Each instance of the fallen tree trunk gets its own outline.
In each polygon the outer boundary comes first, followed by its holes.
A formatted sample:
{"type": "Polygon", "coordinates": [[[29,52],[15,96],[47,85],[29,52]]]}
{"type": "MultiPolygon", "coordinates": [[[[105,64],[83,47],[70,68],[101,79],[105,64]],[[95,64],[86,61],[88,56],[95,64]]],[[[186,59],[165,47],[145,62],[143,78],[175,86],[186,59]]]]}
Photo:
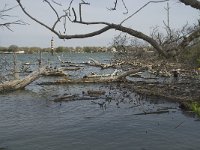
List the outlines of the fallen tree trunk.
{"type": "Polygon", "coordinates": [[[46,71],[45,67],[43,67],[33,72],[26,77],[22,79],[15,80],[9,81],[3,82],[5,83],[0,84],[0,92],[10,91],[19,90],[17,89],[22,89],[34,81],[39,78],[41,74],[42,74],[46,71]]]}
{"type": "Polygon", "coordinates": [[[145,67],[143,68],[130,70],[121,74],[122,75],[117,75],[113,76],[112,74],[109,76],[86,76],[82,78],[74,79],[66,78],[58,80],[51,82],[44,82],[38,84],[40,85],[49,85],[66,84],[72,84],[89,83],[102,83],[119,82],[127,82],[127,81],[126,77],[130,75],[131,74],[136,73],[141,71],[145,71],[143,70],[147,68],[145,67]]]}
{"type": "Polygon", "coordinates": [[[98,61],[91,58],[90,57],[90,61],[85,64],[92,66],[99,67],[102,69],[113,68],[117,67],[116,66],[116,64],[105,64],[98,62],[98,61]]]}

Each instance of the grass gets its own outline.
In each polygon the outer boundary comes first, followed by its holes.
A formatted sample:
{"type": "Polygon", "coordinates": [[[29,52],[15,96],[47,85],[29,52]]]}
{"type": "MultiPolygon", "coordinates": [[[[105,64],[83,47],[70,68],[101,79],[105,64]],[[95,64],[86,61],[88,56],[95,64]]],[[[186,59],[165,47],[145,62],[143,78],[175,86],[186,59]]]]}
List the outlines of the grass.
{"type": "Polygon", "coordinates": [[[198,117],[200,118],[200,103],[199,99],[197,100],[193,100],[185,102],[182,102],[180,106],[180,108],[181,108],[186,111],[190,111],[194,112],[197,116],[198,117]]]}
{"type": "Polygon", "coordinates": [[[200,117],[200,103],[198,102],[192,102],[188,104],[191,111],[192,111],[196,114],[197,114],[198,117],[200,117]]]}

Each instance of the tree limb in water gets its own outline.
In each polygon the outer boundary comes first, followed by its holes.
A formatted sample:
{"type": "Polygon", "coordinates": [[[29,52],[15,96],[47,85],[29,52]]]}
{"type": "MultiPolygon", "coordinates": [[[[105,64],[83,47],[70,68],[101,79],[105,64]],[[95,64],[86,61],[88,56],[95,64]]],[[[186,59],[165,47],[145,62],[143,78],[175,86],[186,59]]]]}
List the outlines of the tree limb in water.
{"type": "Polygon", "coordinates": [[[124,82],[128,81],[126,79],[127,75],[128,77],[131,73],[132,74],[142,71],[146,70],[146,67],[138,69],[133,69],[123,73],[120,75],[114,75],[114,77],[111,73],[108,77],[108,75],[103,76],[105,75],[84,76],[86,77],[75,79],[71,79],[67,77],[68,78],[58,80],[51,82],[43,82],[38,84],[41,85],[52,85],[56,84],[54,85],[61,84],[72,84],[89,83],[102,83],[119,82],[124,82]]]}
{"type": "Polygon", "coordinates": [[[46,70],[46,68],[44,67],[41,68],[33,72],[26,77],[22,79],[15,80],[9,81],[3,82],[5,83],[0,84],[0,92],[12,91],[25,88],[28,85],[40,77],[40,75],[44,73],[46,70]]]}

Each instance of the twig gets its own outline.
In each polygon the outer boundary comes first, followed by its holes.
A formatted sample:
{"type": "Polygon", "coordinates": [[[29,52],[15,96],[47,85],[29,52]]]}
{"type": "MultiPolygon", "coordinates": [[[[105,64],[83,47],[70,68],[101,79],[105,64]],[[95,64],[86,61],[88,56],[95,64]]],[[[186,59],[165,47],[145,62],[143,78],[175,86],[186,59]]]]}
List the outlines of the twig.
{"type": "Polygon", "coordinates": [[[58,13],[48,0],[44,0],[44,2],[46,2],[51,8],[55,13],[58,19],[59,19],[59,17],[58,13]]]}
{"type": "Polygon", "coordinates": [[[119,0],[115,0],[114,5],[114,7],[112,8],[108,8],[108,10],[116,10],[117,5],[118,1],[119,0]]]}
{"type": "Polygon", "coordinates": [[[60,6],[62,6],[62,4],[57,2],[54,0],[52,0],[52,2],[60,6]]]}
{"type": "MultiPolygon", "coordinates": [[[[116,10],[118,1],[119,0],[115,0],[114,5],[114,7],[112,8],[106,8],[111,11],[116,10]]],[[[127,14],[128,12],[128,8],[127,8],[125,3],[124,0],[121,0],[125,9],[127,9],[125,10],[127,11],[122,14],[127,14]]]]}
{"type": "Polygon", "coordinates": [[[168,1],[170,0],[163,0],[161,1],[150,1],[146,3],[146,4],[141,7],[135,12],[129,16],[120,23],[120,26],[122,24],[129,19],[139,12],[144,8],[151,3],[159,3],[168,1]]]}

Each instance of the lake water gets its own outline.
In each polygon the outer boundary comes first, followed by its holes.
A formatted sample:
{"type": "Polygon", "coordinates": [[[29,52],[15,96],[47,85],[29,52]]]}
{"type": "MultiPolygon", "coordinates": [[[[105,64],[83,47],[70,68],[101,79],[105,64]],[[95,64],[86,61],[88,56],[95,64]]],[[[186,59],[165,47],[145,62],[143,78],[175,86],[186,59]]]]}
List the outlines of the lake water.
{"type": "MultiPolygon", "coordinates": [[[[144,150],[195,150],[200,149],[200,121],[196,118],[183,112],[178,108],[178,104],[163,99],[146,97],[134,93],[132,89],[126,89],[123,84],[102,84],[94,85],[90,84],[74,85],[62,85],[40,86],[36,84],[45,80],[42,78],[28,86],[23,90],[0,95],[0,150],[67,150],[65,149],[74,150],[144,150]],[[57,103],[52,101],[55,97],[66,94],[73,94],[80,95],[89,90],[101,90],[107,93],[103,96],[96,100],[85,100],[57,103]],[[105,102],[106,97],[113,99],[101,108],[99,104],[105,102]],[[159,114],[149,114],[143,115],[140,113],[149,112],[157,112],[158,110],[164,112],[159,114]]],[[[87,61],[90,57],[98,60],[104,62],[112,58],[112,54],[107,54],[101,53],[99,54],[64,54],[62,58],[75,62],[80,62],[87,61]]],[[[33,56],[29,55],[21,55],[17,58],[24,62],[30,57],[32,61],[33,56]]],[[[83,72],[96,71],[101,70],[94,68],[91,70],[86,70],[83,72]]],[[[81,71],[77,71],[74,75],[80,76],[81,71]]],[[[108,70],[105,72],[112,72],[112,70],[108,70]]]]}

